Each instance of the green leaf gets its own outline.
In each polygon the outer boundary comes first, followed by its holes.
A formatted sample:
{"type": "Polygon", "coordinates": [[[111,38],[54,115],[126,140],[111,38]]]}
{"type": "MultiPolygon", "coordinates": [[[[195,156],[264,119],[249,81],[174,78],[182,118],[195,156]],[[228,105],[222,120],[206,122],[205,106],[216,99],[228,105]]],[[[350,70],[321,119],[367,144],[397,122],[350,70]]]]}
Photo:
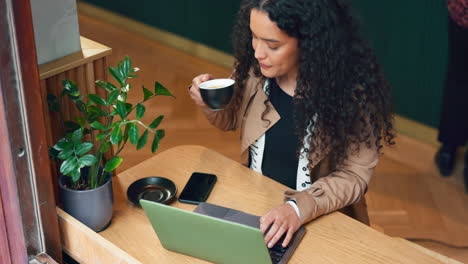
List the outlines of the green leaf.
{"type": "Polygon", "coordinates": [[[123,61],[119,61],[117,67],[118,70],[120,74],[120,77],[121,75],[123,80],[126,79],[127,74],[124,71],[123,65],[123,61]]]}
{"type": "Polygon", "coordinates": [[[129,103],[125,103],[125,106],[127,110],[127,116],[129,112],[130,114],[131,109],[132,111],[133,105],[129,103]]]}
{"type": "Polygon", "coordinates": [[[104,143],[100,146],[99,151],[99,152],[104,153],[108,151],[110,149],[111,145],[109,142],[102,142],[104,143]]]}
{"type": "Polygon", "coordinates": [[[160,130],[157,130],[154,136],[151,149],[152,153],[155,153],[157,150],[158,149],[160,140],[165,137],[165,131],[162,129],[158,129],[160,130]]]}
{"type": "Polygon", "coordinates": [[[76,83],[70,80],[66,79],[65,78],[62,82],[64,89],[70,93],[66,93],[68,94],[75,94],[77,92],[79,93],[78,87],[77,87],[76,83]]]}
{"type": "Polygon", "coordinates": [[[81,144],[75,149],[76,155],[82,155],[86,153],[92,149],[93,148],[93,144],[89,142],[84,142],[81,144]]]}
{"type": "Polygon", "coordinates": [[[90,105],[89,107],[88,105],[88,112],[96,114],[98,116],[107,116],[107,113],[104,111],[99,107],[94,105],[90,105]]]}
{"type": "Polygon", "coordinates": [[[93,94],[88,94],[88,97],[90,101],[94,103],[99,105],[106,106],[107,104],[107,103],[104,99],[97,95],[93,94]]]}
{"type": "Polygon", "coordinates": [[[145,110],[145,106],[141,104],[137,104],[136,109],[136,118],[139,119],[142,117],[143,117],[144,114],[146,109],[145,110]]]}
{"type": "Polygon", "coordinates": [[[72,145],[73,147],[72,138],[73,132],[64,131],[66,132],[65,135],[65,136],[69,141],[72,145]]]}
{"type": "Polygon", "coordinates": [[[100,116],[96,113],[92,112],[93,113],[89,113],[88,116],[88,123],[92,123],[99,120],[100,116]]]}
{"type": "Polygon", "coordinates": [[[66,150],[67,149],[71,149],[73,147],[72,143],[67,140],[68,139],[62,138],[57,143],[53,148],[58,151],[66,150]]]}
{"type": "Polygon", "coordinates": [[[60,159],[65,160],[71,157],[73,153],[73,149],[71,147],[70,149],[64,150],[59,153],[57,157],[60,159]]]}
{"type": "Polygon", "coordinates": [[[68,97],[73,101],[76,101],[80,99],[81,98],[83,97],[80,96],[80,92],[78,91],[69,92],[71,91],[67,92],[68,97]]]}
{"type": "Polygon", "coordinates": [[[81,128],[80,128],[76,130],[75,130],[72,135],[72,141],[73,145],[77,146],[77,145],[81,143],[81,140],[83,136],[83,133],[81,128]]]}
{"type": "Polygon", "coordinates": [[[60,168],[60,172],[65,175],[69,175],[75,170],[78,168],[78,164],[76,158],[74,157],[71,158],[66,160],[62,163],[60,168]]]}
{"type": "Polygon", "coordinates": [[[154,95],[151,91],[144,87],[142,87],[144,96],[144,101],[148,100],[150,98],[154,95]]]}
{"type": "Polygon", "coordinates": [[[97,140],[101,140],[105,139],[108,135],[107,133],[99,133],[96,137],[97,140]]]}
{"type": "Polygon", "coordinates": [[[118,121],[114,123],[111,125],[111,129],[112,128],[119,126],[124,122],[122,121],[118,121]]]}
{"type": "Polygon", "coordinates": [[[107,98],[107,105],[109,105],[113,104],[115,100],[117,100],[118,97],[120,93],[118,90],[116,90],[111,92],[110,92],[107,98]]]}
{"type": "Polygon", "coordinates": [[[155,134],[153,140],[151,148],[152,153],[155,153],[159,146],[159,143],[160,139],[158,135],[159,134],[155,134]]]}
{"type": "Polygon", "coordinates": [[[78,93],[80,92],[78,92],[74,94],[69,94],[69,96],[68,96],[70,100],[72,100],[75,104],[77,108],[77,109],[81,111],[83,107],[80,105],[81,106],[76,105],[80,102],[84,104],[82,101],[83,98],[85,98],[78,93]]]}
{"type": "MultiPolygon", "coordinates": [[[[86,119],[82,117],[79,117],[75,118],[76,122],[77,120],[78,128],[84,128],[86,123],[86,119]]],[[[74,128],[73,130],[75,130],[74,128]]]]}
{"type": "Polygon", "coordinates": [[[73,182],[77,182],[80,178],[81,174],[80,172],[80,168],[75,169],[72,173],[71,176],[73,182]]]}
{"type": "Polygon", "coordinates": [[[60,112],[60,104],[56,96],[52,94],[47,94],[47,99],[48,107],[51,112],[60,112]]]}
{"type": "MultiPolygon", "coordinates": [[[[128,140],[129,134],[128,136],[129,132],[129,128],[132,123],[127,123],[125,127],[125,128],[123,136],[123,142],[125,142],[128,140]]],[[[119,146],[120,148],[120,145],[119,146]]]]}
{"type": "Polygon", "coordinates": [[[80,92],[78,90],[74,91],[63,89],[61,94],[62,98],[64,96],[68,96],[71,100],[75,100],[76,99],[80,96],[80,92]]]}
{"type": "Polygon", "coordinates": [[[92,128],[100,130],[105,131],[107,130],[106,126],[105,126],[98,121],[95,121],[90,124],[90,125],[92,128]]]}
{"type": "Polygon", "coordinates": [[[158,124],[160,124],[164,117],[165,116],[161,115],[155,119],[149,126],[151,129],[154,129],[160,125],[158,124]]]}
{"type": "Polygon", "coordinates": [[[117,101],[116,106],[116,110],[119,115],[120,116],[123,121],[127,115],[127,107],[126,109],[125,103],[121,102],[122,101],[117,101]]]}
{"type": "Polygon", "coordinates": [[[139,135],[138,126],[134,123],[130,123],[129,128],[129,135],[130,143],[133,145],[137,144],[139,135]]]}
{"type": "Polygon", "coordinates": [[[137,150],[138,150],[144,147],[147,141],[148,135],[148,130],[145,130],[145,131],[139,139],[137,145],[137,150]]]}
{"type": "Polygon", "coordinates": [[[109,92],[111,92],[115,90],[117,90],[117,86],[116,88],[112,83],[106,81],[98,80],[94,83],[96,83],[96,85],[100,87],[109,92]]]}
{"type": "Polygon", "coordinates": [[[114,128],[111,133],[110,140],[113,145],[118,144],[122,139],[122,130],[120,126],[119,126],[115,128],[114,128]]]}
{"type": "Polygon", "coordinates": [[[158,82],[156,82],[155,85],[155,95],[157,95],[170,96],[175,98],[175,96],[170,93],[168,89],[166,89],[163,85],[158,82]]]}
{"type": "Polygon", "coordinates": [[[105,171],[110,172],[117,168],[121,163],[124,160],[121,157],[115,156],[109,160],[105,165],[105,171]]]}
{"type": "Polygon", "coordinates": [[[91,154],[87,154],[89,155],[85,155],[79,158],[78,161],[80,167],[88,166],[92,166],[93,165],[97,162],[97,158],[93,155],[91,154]]]}
{"type": "Polygon", "coordinates": [[[156,131],[157,136],[158,134],[159,139],[161,139],[165,137],[165,131],[164,129],[160,129],[156,131]]]}
{"type": "Polygon", "coordinates": [[[96,80],[95,83],[97,86],[107,91],[108,92],[112,92],[113,90],[107,87],[106,83],[105,85],[106,82],[101,80],[96,80]]]}
{"type": "Polygon", "coordinates": [[[86,105],[85,103],[81,101],[83,97],[81,96],[79,97],[75,100],[74,101],[77,108],[81,113],[85,113],[86,111],[86,105]]]}
{"type": "Polygon", "coordinates": [[[124,85],[124,79],[123,77],[117,69],[113,67],[109,67],[108,69],[113,78],[122,86],[124,85]]]}
{"type": "Polygon", "coordinates": [[[55,160],[58,158],[59,150],[58,152],[55,148],[51,147],[49,149],[49,155],[50,159],[55,160]]]}
{"type": "Polygon", "coordinates": [[[131,73],[131,61],[129,57],[130,56],[126,56],[123,63],[123,68],[126,75],[129,75],[127,74],[131,73]]]}

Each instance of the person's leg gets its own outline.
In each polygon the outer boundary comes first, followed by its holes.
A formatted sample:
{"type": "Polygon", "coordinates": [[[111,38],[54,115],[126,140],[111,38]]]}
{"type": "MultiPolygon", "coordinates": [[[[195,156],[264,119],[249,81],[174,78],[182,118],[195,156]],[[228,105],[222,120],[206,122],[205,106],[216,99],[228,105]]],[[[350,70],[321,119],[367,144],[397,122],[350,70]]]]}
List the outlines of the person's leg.
{"type": "Polygon", "coordinates": [[[465,191],[467,194],[468,192],[468,147],[467,145],[467,149],[465,153],[465,162],[464,175],[465,191]]]}
{"type": "Polygon", "coordinates": [[[442,176],[447,176],[452,173],[456,156],[456,151],[458,147],[464,145],[468,136],[468,107],[467,103],[468,93],[468,29],[459,27],[456,23],[449,19],[448,35],[449,43],[448,63],[446,84],[442,106],[441,117],[439,128],[439,141],[443,144],[436,155],[435,160],[440,172],[442,176]]]}

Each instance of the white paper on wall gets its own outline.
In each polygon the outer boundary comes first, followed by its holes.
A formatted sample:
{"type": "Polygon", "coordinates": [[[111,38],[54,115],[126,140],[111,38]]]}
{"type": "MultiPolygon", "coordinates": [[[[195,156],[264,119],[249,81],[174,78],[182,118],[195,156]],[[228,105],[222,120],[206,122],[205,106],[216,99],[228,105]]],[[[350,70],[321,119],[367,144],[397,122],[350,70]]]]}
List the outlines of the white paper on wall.
{"type": "Polygon", "coordinates": [[[58,59],[75,52],[81,50],[77,11],[76,0],[30,0],[31,4],[34,30],[38,64],[46,63],[58,59]]]}

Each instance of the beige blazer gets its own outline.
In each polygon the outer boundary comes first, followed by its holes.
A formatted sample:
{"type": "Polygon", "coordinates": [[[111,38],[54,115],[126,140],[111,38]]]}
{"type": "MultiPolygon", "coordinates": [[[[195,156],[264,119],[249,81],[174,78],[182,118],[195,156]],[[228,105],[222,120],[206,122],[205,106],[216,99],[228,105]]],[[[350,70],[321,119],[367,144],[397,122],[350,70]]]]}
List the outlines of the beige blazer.
{"type": "MultiPolygon", "coordinates": [[[[295,199],[299,208],[302,225],[322,215],[339,210],[344,213],[368,225],[369,221],[364,195],[378,160],[378,153],[375,147],[370,149],[363,145],[359,152],[347,158],[342,166],[334,171],[329,171],[328,160],[328,152],[322,153],[310,164],[311,172],[311,187],[303,191],[286,190],[284,194],[284,200],[295,199]]],[[[235,114],[228,108],[222,111],[211,111],[207,108],[202,109],[208,120],[217,127],[225,131],[241,129],[241,162],[247,166],[249,157],[249,146],[263,134],[281,118],[269,102],[271,111],[263,118],[271,122],[263,121],[261,117],[265,108],[264,101],[268,98],[263,89],[263,81],[255,77],[250,77],[246,84],[244,96],[239,111],[235,114]],[[237,115],[237,121],[232,118],[233,114],[237,115]]]]}

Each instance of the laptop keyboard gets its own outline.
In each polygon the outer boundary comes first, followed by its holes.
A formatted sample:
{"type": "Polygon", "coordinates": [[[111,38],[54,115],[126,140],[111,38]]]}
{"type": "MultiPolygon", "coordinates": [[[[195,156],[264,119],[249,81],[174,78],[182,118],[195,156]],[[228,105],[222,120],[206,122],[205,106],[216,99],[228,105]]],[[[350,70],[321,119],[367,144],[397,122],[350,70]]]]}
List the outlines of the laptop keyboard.
{"type": "Polygon", "coordinates": [[[283,256],[286,252],[289,247],[289,244],[287,247],[283,247],[282,244],[286,234],[285,233],[273,247],[269,249],[269,253],[273,264],[276,264],[280,262],[283,256]]]}
{"type": "MultiPolygon", "coordinates": [[[[260,217],[252,215],[232,209],[227,208],[207,203],[201,203],[194,211],[198,213],[215,217],[229,221],[246,225],[256,228],[259,228],[260,224],[260,217]]],[[[277,264],[284,259],[284,256],[297,237],[295,234],[286,248],[282,248],[282,243],[286,236],[286,232],[271,249],[268,249],[272,262],[272,263],[277,264]]],[[[301,227],[298,231],[300,235],[299,241],[305,233],[304,227],[301,227]]],[[[269,226],[263,234],[267,234],[270,228],[269,226]]],[[[287,258],[291,257],[288,254],[287,258]]]]}

